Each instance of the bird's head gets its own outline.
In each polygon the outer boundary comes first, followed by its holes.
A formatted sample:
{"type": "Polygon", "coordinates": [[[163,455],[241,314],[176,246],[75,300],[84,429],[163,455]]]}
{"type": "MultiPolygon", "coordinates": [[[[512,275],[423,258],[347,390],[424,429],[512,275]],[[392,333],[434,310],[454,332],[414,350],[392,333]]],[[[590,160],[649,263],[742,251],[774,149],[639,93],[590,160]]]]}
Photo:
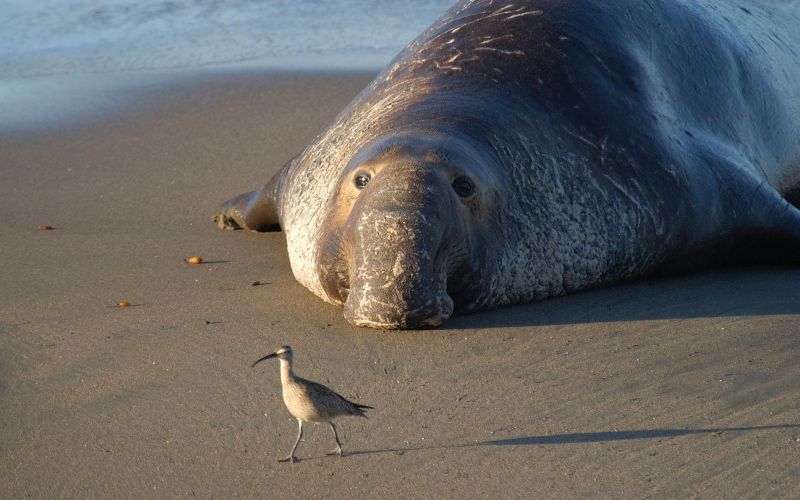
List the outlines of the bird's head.
{"type": "Polygon", "coordinates": [[[259,359],[252,364],[251,368],[262,361],[272,358],[277,358],[283,361],[292,361],[292,350],[290,346],[282,346],[274,352],[259,359]]]}

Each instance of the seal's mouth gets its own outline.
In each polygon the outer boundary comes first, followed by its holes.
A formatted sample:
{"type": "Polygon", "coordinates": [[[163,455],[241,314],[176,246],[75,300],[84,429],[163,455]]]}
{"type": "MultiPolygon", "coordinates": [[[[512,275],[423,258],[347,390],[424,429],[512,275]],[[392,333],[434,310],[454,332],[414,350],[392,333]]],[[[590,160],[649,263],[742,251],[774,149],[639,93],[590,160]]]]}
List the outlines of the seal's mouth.
{"type": "Polygon", "coordinates": [[[454,306],[451,298],[445,292],[429,298],[425,301],[415,305],[403,304],[388,304],[373,296],[366,294],[355,300],[352,294],[346,302],[344,308],[344,314],[347,321],[354,325],[379,329],[418,329],[433,328],[440,325],[452,315],[454,306]]]}

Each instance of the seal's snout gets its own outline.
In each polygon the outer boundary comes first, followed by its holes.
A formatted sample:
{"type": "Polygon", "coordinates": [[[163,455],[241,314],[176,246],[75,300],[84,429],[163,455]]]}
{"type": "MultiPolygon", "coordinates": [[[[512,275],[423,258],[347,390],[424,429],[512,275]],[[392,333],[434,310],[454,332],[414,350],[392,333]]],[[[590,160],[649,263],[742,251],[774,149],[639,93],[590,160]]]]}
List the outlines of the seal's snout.
{"type": "Polygon", "coordinates": [[[356,230],[356,251],[350,290],[344,305],[346,319],[354,325],[388,329],[411,329],[437,326],[450,317],[453,311],[453,301],[447,293],[447,266],[441,259],[442,231],[438,219],[419,211],[393,210],[374,210],[363,213],[356,230]]]}
{"type": "Polygon", "coordinates": [[[447,292],[448,280],[448,241],[453,238],[448,203],[452,203],[447,186],[431,169],[406,167],[390,173],[385,171],[364,192],[349,219],[353,245],[349,269],[349,286],[344,303],[344,315],[353,325],[387,329],[409,329],[438,326],[453,314],[454,302],[447,292]]]}

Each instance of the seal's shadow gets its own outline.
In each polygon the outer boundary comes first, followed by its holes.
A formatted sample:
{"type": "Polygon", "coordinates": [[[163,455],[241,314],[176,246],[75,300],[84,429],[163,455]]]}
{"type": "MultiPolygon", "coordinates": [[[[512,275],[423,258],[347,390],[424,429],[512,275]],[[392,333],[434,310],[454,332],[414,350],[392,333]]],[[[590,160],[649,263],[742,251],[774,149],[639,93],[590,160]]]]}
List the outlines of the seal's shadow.
{"type": "Polygon", "coordinates": [[[687,275],[666,277],[592,290],[534,303],[509,307],[492,311],[455,316],[445,323],[444,328],[463,329],[613,322],[624,321],[740,316],[758,316],[800,314],[800,289],[796,286],[800,278],[800,267],[737,267],[687,275]]]}
{"type": "Polygon", "coordinates": [[[361,455],[383,453],[403,453],[423,450],[465,448],[488,446],[558,445],[649,439],[670,438],[693,435],[734,433],[777,430],[800,429],[800,424],[780,424],[774,425],[721,428],[678,429],[659,429],[574,433],[523,437],[475,442],[463,444],[439,445],[403,448],[353,451],[346,453],[350,455],[361,455]]]}

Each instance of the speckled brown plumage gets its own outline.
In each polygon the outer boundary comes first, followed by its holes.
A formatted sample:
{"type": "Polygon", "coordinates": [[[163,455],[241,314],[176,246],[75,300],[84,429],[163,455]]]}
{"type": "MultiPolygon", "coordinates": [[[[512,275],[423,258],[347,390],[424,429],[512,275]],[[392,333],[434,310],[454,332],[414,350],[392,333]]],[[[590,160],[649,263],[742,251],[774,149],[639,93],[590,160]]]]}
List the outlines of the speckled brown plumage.
{"type": "Polygon", "coordinates": [[[331,389],[321,384],[301,378],[295,375],[292,368],[292,349],[288,346],[283,346],[273,353],[263,357],[253,363],[252,367],[264,360],[276,357],[281,361],[281,379],[283,400],[288,410],[298,421],[299,428],[297,438],[289,455],[278,461],[289,461],[293,463],[297,460],[294,453],[303,434],[303,422],[328,423],[332,429],[337,446],[328,454],[335,454],[342,455],[341,444],[332,420],[336,417],[348,415],[366,417],[364,410],[372,407],[352,402],[343,397],[331,389]]]}

